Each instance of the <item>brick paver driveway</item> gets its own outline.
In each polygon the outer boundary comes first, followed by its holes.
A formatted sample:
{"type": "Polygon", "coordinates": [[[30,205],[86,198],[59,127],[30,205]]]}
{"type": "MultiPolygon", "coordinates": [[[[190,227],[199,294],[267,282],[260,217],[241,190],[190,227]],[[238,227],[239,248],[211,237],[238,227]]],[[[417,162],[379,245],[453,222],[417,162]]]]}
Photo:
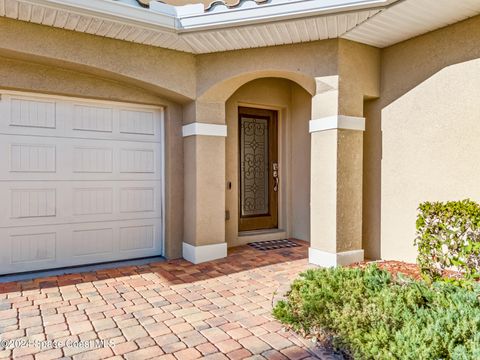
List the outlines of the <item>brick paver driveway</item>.
{"type": "Polygon", "coordinates": [[[236,359],[252,358],[283,359],[328,358],[329,355],[314,347],[312,343],[284,330],[271,316],[272,300],[307,266],[307,244],[298,241],[301,247],[264,252],[246,247],[240,247],[230,251],[227,259],[196,265],[180,260],[54,277],[12,283],[0,284],[0,333],[3,340],[0,357],[11,358],[51,359],[64,357],[76,359],[124,358],[129,359],[236,359]]]}

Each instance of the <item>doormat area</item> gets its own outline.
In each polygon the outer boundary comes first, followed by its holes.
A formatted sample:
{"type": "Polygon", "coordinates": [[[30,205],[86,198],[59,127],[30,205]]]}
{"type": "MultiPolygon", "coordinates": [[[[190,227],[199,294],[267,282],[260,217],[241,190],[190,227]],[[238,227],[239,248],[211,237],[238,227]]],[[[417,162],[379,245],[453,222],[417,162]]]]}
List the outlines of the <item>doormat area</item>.
{"type": "Polygon", "coordinates": [[[281,249],[286,248],[299,247],[300,245],[294,242],[287,239],[283,239],[281,240],[261,241],[248,243],[248,245],[258,250],[264,251],[271,250],[281,249]]]}

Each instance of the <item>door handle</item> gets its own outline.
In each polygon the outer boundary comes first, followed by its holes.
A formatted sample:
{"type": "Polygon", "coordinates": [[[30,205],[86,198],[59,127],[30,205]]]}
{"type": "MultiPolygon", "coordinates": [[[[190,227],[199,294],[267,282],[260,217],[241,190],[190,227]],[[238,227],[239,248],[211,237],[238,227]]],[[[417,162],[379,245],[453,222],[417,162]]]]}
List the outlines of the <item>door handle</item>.
{"type": "Polygon", "coordinates": [[[272,173],[274,181],[273,191],[276,192],[278,192],[279,179],[278,172],[278,164],[279,163],[275,162],[273,163],[272,164],[272,173]]]}

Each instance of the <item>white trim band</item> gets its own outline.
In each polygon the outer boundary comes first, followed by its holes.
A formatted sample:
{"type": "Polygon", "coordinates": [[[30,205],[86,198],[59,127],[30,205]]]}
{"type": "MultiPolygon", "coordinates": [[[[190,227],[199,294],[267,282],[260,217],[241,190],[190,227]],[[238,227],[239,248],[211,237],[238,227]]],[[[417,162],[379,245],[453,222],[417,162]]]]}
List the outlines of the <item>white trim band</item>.
{"type": "Polygon", "coordinates": [[[323,251],[309,247],[309,263],[310,263],[324,267],[329,267],[344,266],[349,265],[353,263],[360,262],[364,260],[364,250],[357,250],[349,251],[338,253],[331,253],[323,251]]]}
{"type": "Polygon", "coordinates": [[[123,2],[96,0],[27,0],[26,3],[30,3],[48,8],[59,9],[68,13],[79,15],[100,17],[110,19],[134,26],[158,26],[165,30],[178,33],[186,30],[207,29],[215,27],[236,27],[240,23],[246,23],[253,24],[281,20],[295,19],[301,16],[317,16],[335,14],[350,11],[360,11],[370,9],[385,8],[396,0],[272,0],[265,4],[243,4],[230,8],[223,4],[218,4],[206,11],[203,4],[189,4],[181,6],[174,6],[151,0],[149,9],[123,2]]]}
{"type": "Polygon", "coordinates": [[[198,135],[210,136],[214,136],[227,137],[227,125],[218,124],[202,123],[195,122],[190,124],[184,125],[182,128],[183,137],[193,136],[198,135]]]}
{"type": "Polygon", "coordinates": [[[310,133],[328,130],[337,129],[365,131],[365,118],[361,117],[357,117],[341,115],[335,115],[318,119],[310,120],[309,125],[309,131],[310,133]]]}
{"type": "Polygon", "coordinates": [[[214,260],[227,257],[227,243],[213,244],[212,245],[194,246],[187,243],[183,242],[183,258],[186,260],[196,264],[214,260]]]}

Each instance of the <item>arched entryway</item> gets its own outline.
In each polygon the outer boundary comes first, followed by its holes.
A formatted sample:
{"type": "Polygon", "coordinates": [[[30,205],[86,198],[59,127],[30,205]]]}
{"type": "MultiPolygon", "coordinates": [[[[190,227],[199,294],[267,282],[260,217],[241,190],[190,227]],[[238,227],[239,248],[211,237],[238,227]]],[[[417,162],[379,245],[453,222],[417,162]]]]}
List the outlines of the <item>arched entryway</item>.
{"type": "Polygon", "coordinates": [[[362,142],[364,123],[361,106],[364,94],[355,81],[350,87],[339,75],[312,77],[301,72],[283,71],[260,71],[246,73],[225,79],[206,88],[197,84],[198,98],[184,108],[184,127],[185,210],[183,254],[186,259],[196,263],[225,257],[229,247],[257,240],[294,237],[310,240],[309,261],[320,265],[333,266],[363,260],[363,252],[361,248],[362,142]],[[279,185],[274,198],[262,190],[263,202],[250,213],[242,207],[242,179],[241,124],[242,114],[247,121],[260,119],[270,121],[276,128],[275,140],[277,144],[275,162],[265,157],[261,165],[265,175],[258,177],[269,192],[276,185],[272,180],[275,169],[279,177],[279,185]],[[264,217],[273,213],[265,205],[268,197],[279,206],[274,209],[277,217],[259,225],[243,226],[242,217],[264,217]]]}
{"type": "Polygon", "coordinates": [[[225,166],[225,207],[227,216],[225,222],[225,237],[229,247],[240,245],[253,241],[283,239],[292,237],[308,241],[310,230],[310,214],[309,210],[310,192],[310,137],[308,126],[311,115],[311,95],[302,87],[292,80],[275,77],[266,77],[249,81],[238,88],[225,103],[225,115],[227,128],[225,166]]]}

